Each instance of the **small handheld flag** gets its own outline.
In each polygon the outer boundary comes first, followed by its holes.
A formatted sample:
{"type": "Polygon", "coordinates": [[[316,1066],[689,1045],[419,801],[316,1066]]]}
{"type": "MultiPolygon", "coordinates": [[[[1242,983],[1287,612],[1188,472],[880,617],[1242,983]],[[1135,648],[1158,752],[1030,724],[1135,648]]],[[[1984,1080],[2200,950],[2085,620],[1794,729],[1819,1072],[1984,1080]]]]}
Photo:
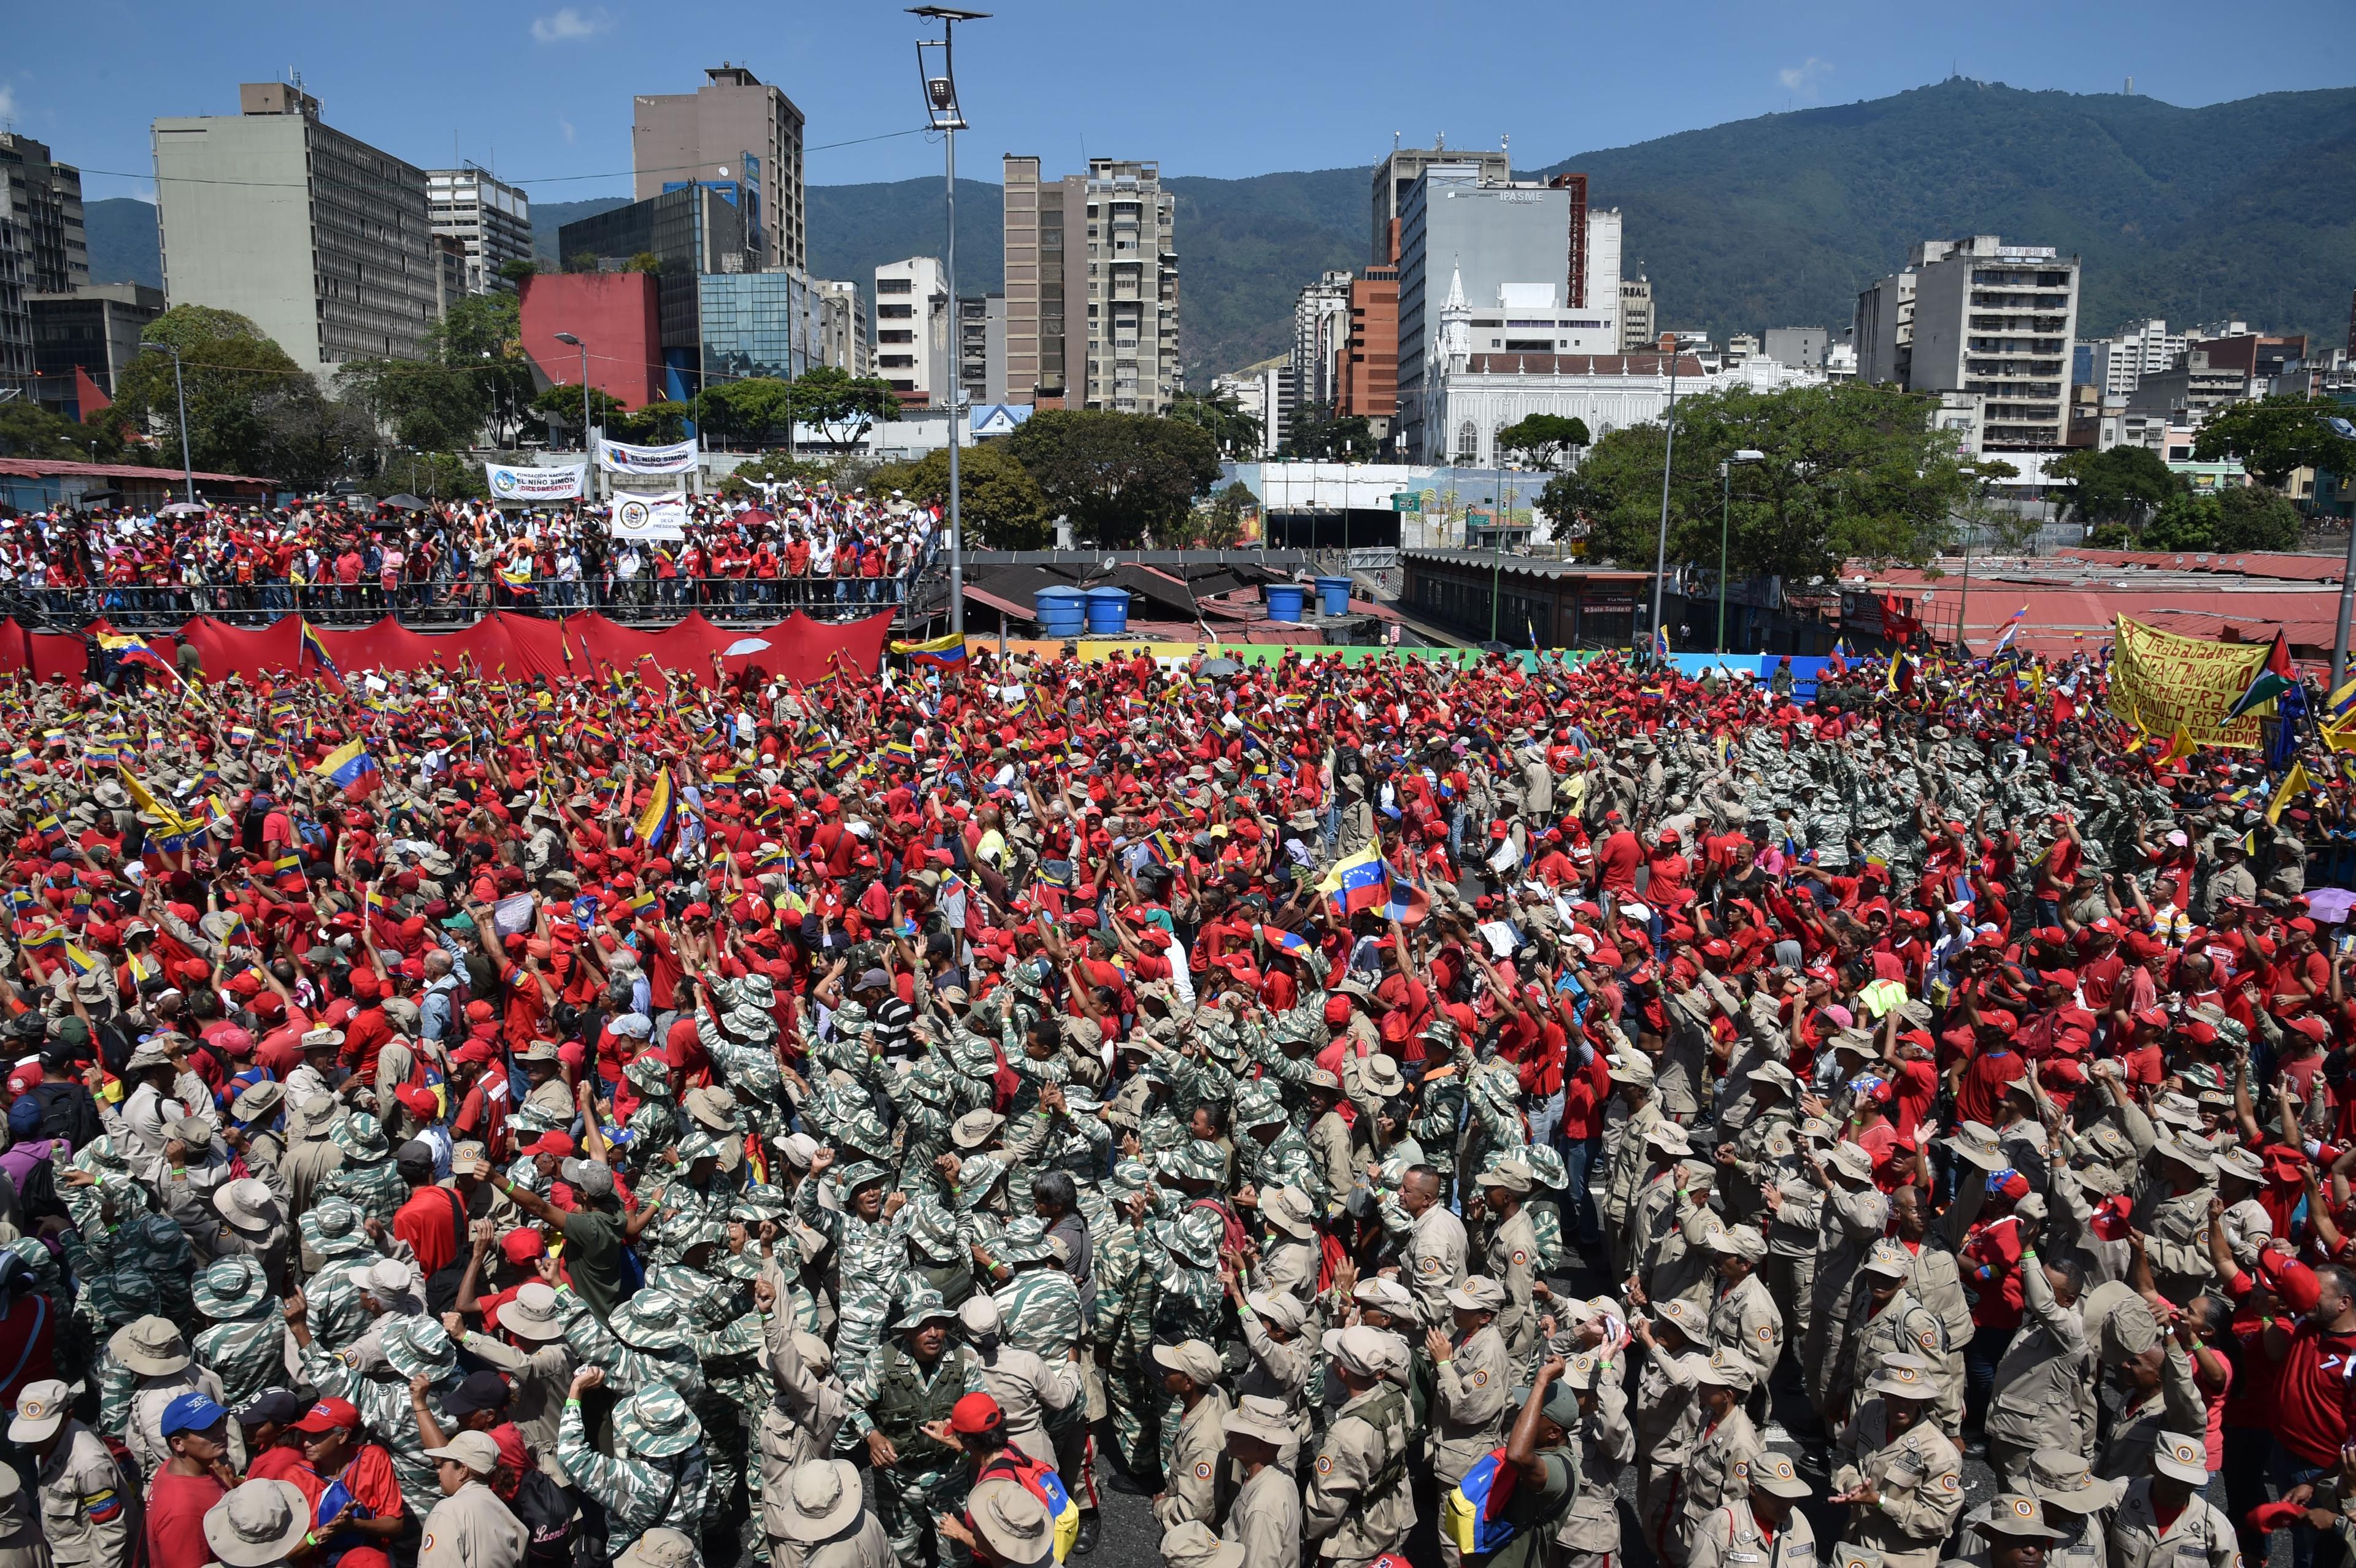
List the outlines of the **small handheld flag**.
{"type": "Polygon", "coordinates": [[[674,794],[670,773],[666,769],[658,773],[648,805],[634,824],[636,840],[642,850],[652,850],[671,827],[674,809],[674,794]]]}
{"type": "Polygon", "coordinates": [[[340,788],[348,800],[364,799],[383,784],[382,774],[362,741],[356,740],[332,752],[312,770],[315,774],[327,778],[340,788]]]}
{"type": "Polygon", "coordinates": [[[302,657],[306,656],[314,659],[328,674],[340,679],[340,673],[333,659],[328,654],[317,631],[305,618],[299,622],[298,674],[302,657]]]}
{"type": "Polygon", "coordinates": [[[2254,674],[2250,686],[2239,696],[2219,721],[2221,728],[2244,715],[2270,704],[2297,681],[2283,634],[2277,630],[2264,662],[2254,674]]]}

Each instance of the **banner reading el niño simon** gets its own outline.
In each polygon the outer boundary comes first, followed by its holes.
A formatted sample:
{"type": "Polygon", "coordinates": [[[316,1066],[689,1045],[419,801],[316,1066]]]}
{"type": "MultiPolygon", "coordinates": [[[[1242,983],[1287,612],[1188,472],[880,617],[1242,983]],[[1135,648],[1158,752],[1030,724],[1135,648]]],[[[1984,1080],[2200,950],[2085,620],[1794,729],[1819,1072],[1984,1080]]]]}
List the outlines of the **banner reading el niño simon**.
{"type": "Polygon", "coordinates": [[[2117,620],[2109,701],[2115,715],[2153,735],[2171,736],[2180,723],[2196,743],[2205,747],[2254,748],[2261,743],[2261,710],[2245,714],[2221,729],[2218,721],[2243,693],[2269,654],[2270,644],[2232,644],[2183,637],[2120,616],[2117,620]]]}
{"type": "Polygon", "coordinates": [[[597,454],[599,464],[605,472],[648,475],[683,473],[694,468],[698,461],[698,443],[693,439],[660,446],[636,446],[600,439],[597,454]]]}
{"type": "Polygon", "coordinates": [[[494,501],[525,503],[574,499],[584,496],[586,464],[558,467],[514,467],[486,462],[487,485],[494,501]]]}

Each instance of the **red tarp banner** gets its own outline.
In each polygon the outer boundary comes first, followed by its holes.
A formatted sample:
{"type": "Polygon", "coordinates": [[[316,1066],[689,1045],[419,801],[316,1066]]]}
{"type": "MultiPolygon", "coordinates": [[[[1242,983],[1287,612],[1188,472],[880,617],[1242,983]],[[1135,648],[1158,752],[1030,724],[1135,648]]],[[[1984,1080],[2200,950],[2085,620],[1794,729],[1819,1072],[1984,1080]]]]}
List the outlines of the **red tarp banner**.
{"type": "MultiPolygon", "coordinates": [[[[594,676],[600,665],[629,669],[645,657],[701,685],[712,685],[712,656],[744,639],[764,640],[769,647],[722,660],[731,677],[751,670],[807,684],[845,663],[868,677],[877,672],[892,617],[889,612],[850,623],[820,623],[798,613],[768,627],[725,629],[698,613],[671,626],[644,630],[622,626],[597,613],[577,614],[556,620],[497,612],[464,630],[428,635],[389,618],[349,631],[314,627],[340,671],[456,669],[462,654],[486,677],[516,680],[594,676]]],[[[240,627],[206,616],[184,624],[177,638],[148,634],[145,640],[165,659],[174,658],[178,640],[197,647],[207,680],[296,671],[300,644],[299,619],[289,615],[258,630],[240,627]]],[[[28,633],[11,619],[0,620],[0,672],[31,671],[37,678],[80,677],[88,659],[79,635],[28,633]]],[[[305,660],[304,675],[320,673],[305,660]]],[[[92,629],[112,630],[101,621],[92,629]]]]}

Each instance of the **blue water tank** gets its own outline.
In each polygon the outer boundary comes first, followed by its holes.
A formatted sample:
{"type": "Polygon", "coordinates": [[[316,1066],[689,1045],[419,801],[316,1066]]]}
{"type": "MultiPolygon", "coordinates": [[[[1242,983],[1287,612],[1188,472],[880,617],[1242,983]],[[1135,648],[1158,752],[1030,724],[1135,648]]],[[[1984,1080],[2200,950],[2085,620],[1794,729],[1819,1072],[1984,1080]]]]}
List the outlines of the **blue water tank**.
{"type": "Polygon", "coordinates": [[[1302,618],[1306,590],[1302,585],[1296,583],[1272,583],[1266,585],[1269,617],[1271,621],[1284,623],[1299,623],[1302,618]]]}
{"type": "Polygon", "coordinates": [[[1128,590],[1111,587],[1099,587],[1086,592],[1086,614],[1087,629],[1091,635],[1118,636],[1126,633],[1130,595],[1128,590]]]}
{"type": "Polygon", "coordinates": [[[1348,614],[1348,602],[1351,579],[1344,576],[1319,576],[1314,581],[1321,602],[1321,613],[1329,616],[1340,616],[1348,614]]]}
{"type": "Polygon", "coordinates": [[[1039,589],[1034,594],[1034,611],[1042,636],[1050,640],[1078,637],[1086,624],[1086,594],[1076,588],[1039,589]]]}

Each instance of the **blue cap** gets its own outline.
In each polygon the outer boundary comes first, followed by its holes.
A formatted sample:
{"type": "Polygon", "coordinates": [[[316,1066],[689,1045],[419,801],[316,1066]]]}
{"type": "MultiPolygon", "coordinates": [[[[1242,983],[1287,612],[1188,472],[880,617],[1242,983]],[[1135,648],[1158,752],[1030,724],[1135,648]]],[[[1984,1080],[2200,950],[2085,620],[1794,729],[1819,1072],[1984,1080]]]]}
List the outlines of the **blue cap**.
{"type": "Polygon", "coordinates": [[[177,1396],[166,1407],[160,1421],[160,1434],[167,1439],[177,1433],[203,1432],[226,1421],[228,1412],[224,1407],[202,1392],[191,1392],[177,1396]]]}

